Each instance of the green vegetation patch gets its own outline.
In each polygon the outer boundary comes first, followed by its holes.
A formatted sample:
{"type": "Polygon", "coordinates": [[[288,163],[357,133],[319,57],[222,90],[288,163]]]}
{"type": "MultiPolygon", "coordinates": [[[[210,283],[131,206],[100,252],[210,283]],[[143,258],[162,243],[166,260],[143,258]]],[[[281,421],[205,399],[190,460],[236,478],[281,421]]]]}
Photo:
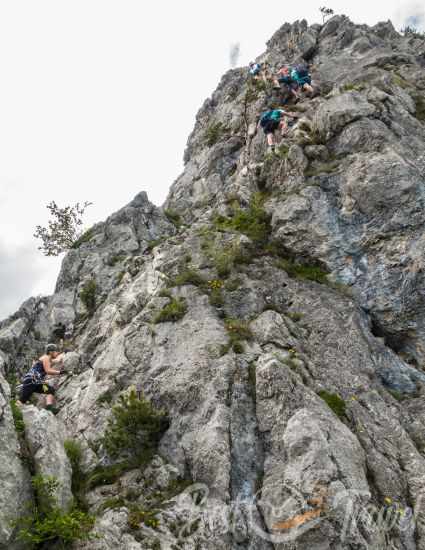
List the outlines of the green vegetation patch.
{"type": "Polygon", "coordinates": [[[32,509],[32,514],[20,519],[16,527],[19,527],[17,538],[33,547],[40,548],[46,548],[55,543],[60,547],[65,548],[75,541],[88,540],[95,538],[91,531],[95,521],[93,517],[75,507],[66,513],[58,507],[56,496],[59,484],[55,477],[44,477],[39,475],[34,477],[32,481],[35,497],[35,505],[32,509]]]}
{"type": "MultiPolygon", "coordinates": [[[[158,246],[166,240],[165,237],[159,237],[161,238],[153,239],[151,240],[147,243],[146,248],[147,251],[151,251],[152,250],[158,246]]],[[[177,213],[178,219],[180,219],[179,215],[177,213]]]]}
{"type": "Polygon", "coordinates": [[[205,132],[204,139],[206,144],[210,147],[217,143],[217,142],[229,132],[228,128],[221,122],[217,122],[215,123],[211,123],[207,128],[205,132]]]}
{"type": "Polygon", "coordinates": [[[119,263],[120,263],[126,259],[126,256],[121,254],[116,254],[114,255],[108,259],[107,264],[108,266],[113,267],[119,263]]]}
{"type": "Polygon", "coordinates": [[[243,341],[247,341],[252,340],[253,336],[252,332],[249,327],[249,324],[245,321],[237,319],[233,319],[227,318],[225,321],[225,327],[229,337],[229,342],[222,350],[222,354],[227,353],[231,348],[235,353],[239,354],[244,352],[244,348],[243,341]]]}
{"type": "Polygon", "coordinates": [[[415,115],[418,120],[422,122],[425,122],[425,98],[419,95],[415,95],[414,98],[416,109],[415,115]]]}
{"type": "Polygon", "coordinates": [[[400,402],[406,399],[406,396],[400,392],[396,390],[388,389],[388,391],[393,397],[395,399],[400,402]]]}
{"type": "Polygon", "coordinates": [[[181,216],[179,213],[172,209],[167,209],[163,211],[168,220],[177,228],[178,228],[182,225],[181,216]]]}
{"type": "Polygon", "coordinates": [[[287,259],[278,259],[276,266],[282,269],[292,278],[304,280],[309,280],[317,282],[321,284],[326,284],[327,280],[328,273],[327,273],[319,267],[315,266],[309,266],[301,264],[298,264],[291,260],[287,259]]]}
{"type": "Polygon", "coordinates": [[[207,280],[203,277],[201,273],[194,269],[188,268],[183,270],[176,276],[172,282],[172,286],[177,286],[192,285],[203,288],[207,287],[207,280]]]}
{"type": "Polygon", "coordinates": [[[168,304],[158,313],[154,319],[154,323],[175,322],[183,318],[187,312],[188,309],[186,301],[184,298],[172,298],[169,304],[168,304]]]}
{"type": "Polygon", "coordinates": [[[83,471],[82,466],[82,459],[83,455],[81,446],[79,442],[68,438],[64,443],[64,448],[72,467],[72,477],[71,486],[72,492],[80,509],[87,511],[88,506],[85,497],[87,481],[87,477],[83,471]]]}
{"type": "Polygon", "coordinates": [[[318,392],[318,394],[327,404],[338,417],[342,419],[346,416],[346,403],[339,395],[330,393],[324,390],[318,392]]]}
{"type": "Polygon", "coordinates": [[[72,245],[71,248],[73,249],[77,249],[83,244],[90,241],[93,238],[94,234],[94,228],[90,228],[82,234],[72,245]]]}
{"type": "Polygon", "coordinates": [[[15,428],[18,433],[19,434],[23,434],[25,430],[25,426],[23,418],[23,415],[21,410],[14,399],[13,398],[10,402],[11,409],[14,422],[15,428]]]}
{"type": "Polygon", "coordinates": [[[133,388],[129,393],[120,396],[117,404],[113,407],[102,442],[110,457],[117,458],[123,455],[132,459],[140,458],[145,459],[147,451],[156,451],[158,443],[164,432],[168,429],[169,423],[166,413],[162,410],[158,410],[142,395],[138,395],[133,388]]]}
{"type": "Polygon", "coordinates": [[[245,234],[256,243],[262,243],[266,242],[270,235],[271,231],[270,221],[271,217],[264,209],[264,204],[268,197],[266,193],[255,193],[250,202],[249,208],[244,210],[238,205],[233,207],[233,212],[231,217],[217,216],[214,221],[215,226],[219,229],[223,230],[239,232],[245,234]]]}
{"type": "Polygon", "coordinates": [[[102,466],[100,465],[95,467],[92,471],[88,477],[87,482],[87,489],[93,489],[98,486],[106,485],[110,485],[116,482],[124,472],[129,471],[132,467],[132,463],[129,461],[121,461],[121,462],[109,465],[102,466]]]}
{"type": "Polygon", "coordinates": [[[394,84],[395,85],[403,89],[407,89],[411,87],[411,85],[402,77],[399,74],[395,73],[392,76],[392,80],[394,84]]]}
{"type": "Polygon", "coordinates": [[[93,315],[96,308],[96,300],[97,284],[95,279],[91,277],[84,285],[80,293],[80,298],[85,306],[86,310],[89,315],[93,315]]]}

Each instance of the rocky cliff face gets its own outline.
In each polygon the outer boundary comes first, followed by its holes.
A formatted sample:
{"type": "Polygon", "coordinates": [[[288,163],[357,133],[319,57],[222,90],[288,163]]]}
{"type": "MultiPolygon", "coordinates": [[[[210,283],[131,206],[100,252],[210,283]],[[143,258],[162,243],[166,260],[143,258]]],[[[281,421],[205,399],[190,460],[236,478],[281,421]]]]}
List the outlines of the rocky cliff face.
{"type": "MultiPolygon", "coordinates": [[[[54,296],[28,300],[16,314],[0,324],[0,366],[3,376],[22,371],[40,351],[56,322],[74,327],[66,367],[69,374],[58,389],[62,433],[82,444],[85,471],[91,475],[112,460],[99,442],[117,397],[133,385],[168,415],[169,424],[150,463],[88,485],[86,496],[99,538],[74,548],[255,549],[425,549],[425,307],[425,233],[425,39],[400,36],[388,22],[370,28],[356,25],[338,15],[322,26],[300,22],[279,28],[260,59],[276,66],[308,59],[321,95],[294,106],[303,116],[273,157],[266,154],[263,134],[255,130],[260,112],[279,99],[279,93],[247,80],[245,69],[229,71],[199,112],[185,155],[185,170],[172,187],[164,209],[154,208],[143,193],[102,224],[98,224],[64,260],[54,296]]],[[[7,401],[7,383],[1,378],[5,393],[1,430],[7,444],[0,448],[0,476],[21,500],[29,483],[17,453],[7,401]]],[[[14,535],[3,520],[0,514],[0,547],[9,548],[14,535]]],[[[58,471],[68,488],[65,456],[58,471]]],[[[24,414],[35,431],[41,430],[31,413],[24,414]]]]}

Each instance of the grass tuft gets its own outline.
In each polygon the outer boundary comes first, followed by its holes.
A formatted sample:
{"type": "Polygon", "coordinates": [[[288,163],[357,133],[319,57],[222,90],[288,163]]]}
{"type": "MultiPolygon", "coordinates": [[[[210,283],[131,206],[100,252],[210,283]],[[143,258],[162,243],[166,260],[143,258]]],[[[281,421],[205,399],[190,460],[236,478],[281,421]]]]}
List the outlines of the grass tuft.
{"type": "Polygon", "coordinates": [[[308,266],[296,263],[291,260],[287,259],[279,259],[276,264],[279,268],[284,270],[291,278],[314,281],[321,284],[325,284],[327,281],[327,276],[328,274],[319,267],[315,266],[308,266]]]}
{"type": "Polygon", "coordinates": [[[324,390],[318,392],[318,394],[327,404],[337,416],[341,419],[346,416],[346,403],[339,395],[330,393],[324,390]]]}
{"type": "Polygon", "coordinates": [[[186,301],[184,298],[172,298],[169,304],[166,305],[156,316],[154,320],[155,324],[166,322],[175,322],[183,318],[186,313],[188,309],[186,301]]]}

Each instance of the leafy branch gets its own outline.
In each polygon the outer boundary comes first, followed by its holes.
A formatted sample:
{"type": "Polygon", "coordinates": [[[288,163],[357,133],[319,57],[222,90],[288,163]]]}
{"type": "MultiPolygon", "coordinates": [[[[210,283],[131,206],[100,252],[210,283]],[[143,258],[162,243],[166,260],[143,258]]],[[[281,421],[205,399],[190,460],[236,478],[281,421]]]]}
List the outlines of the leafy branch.
{"type": "Polygon", "coordinates": [[[82,218],[88,206],[92,205],[92,202],[77,203],[73,206],[59,207],[55,201],[51,201],[47,206],[51,217],[46,228],[38,224],[34,233],[34,237],[41,240],[42,244],[39,248],[45,256],[56,256],[72,248],[73,246],[83,234],[82,228],[83,222],[82,218]]]}

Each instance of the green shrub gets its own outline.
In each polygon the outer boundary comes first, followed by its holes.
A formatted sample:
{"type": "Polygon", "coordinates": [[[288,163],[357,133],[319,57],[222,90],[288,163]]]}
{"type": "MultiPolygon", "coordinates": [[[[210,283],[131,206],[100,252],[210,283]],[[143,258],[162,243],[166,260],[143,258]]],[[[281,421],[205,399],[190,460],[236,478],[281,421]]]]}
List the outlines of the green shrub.
{"type": "Polygon", "coordinates": [[[310,141],[311,144],[318,145],[324,145],[326,144],[326,140],[324,135],[322,135],[320,131],[316,128],[313,127],[308,130],[306,130],[308,133],[308,137],[310,141]]]}
{"type": "Polygon", "coordinates": [[[172,299],[172,297],[171,290],[168,288],[163,288],[158,294],[159,297],[163,297],[167,298],[172,299]]]}
{"type": "Polygon", "coordinates": [[[86,511],[87,509],[87,504],[85,496],[87,477],[83,471],[81,463],[82,463],[82,449],[79,442],[68,438],[64,443],[64,447],[72,468],[72,481],[71,486],[72,492],[77,503],[80,508],[86,511]]]}
{"type": "Polygon", "coordinates": [[[270,215],[264,210],[263,205],[268,196],[262,193],[255,193],[252,198],[248,210],[243,210],[238,206],[233,208],[233,215],[229,218],[222,216],[217,216],[214,221],[217,228],[224,230],[236,231],[244,234],[257,243],[264,243],[268,238],[271,232],[270,219],[270,215]]]}
{"type": "Polygon", "coordinates": [[[177,286],[192,285],[200,287],[206,287],[207,281],[199,272],[193,269],[187,268],[182,271],[176,276],[172,282],[172,286],[177,286]]]}
{"type": "Polygon", "coordinates": [[[224,249],[216,251],[213,255],[212,259],[216,270],[219,277],[223,277],[224,278],[229,276],[233,267],[234,260],[232,247],[226,246],[224,249]]]}
{"type": "MultiPolygon", "coordinates": [[[[19,379],[16,372],[14,371],[10,371],[6,373],[6,381],[8,382],[12,399],[14,399],[16,395],[16,388],[19,383],[19,379]]],[[[41,338],[39,334],[34,334],[34,338],[37,340],[41,340],[41,338]]]]}
{"type": "Polygon", "coordinates": [[[221,290],[222,289],[211,289],[209,296],[209,301],[212,306],[217,307],[221,307],[223,306],[225,302],[223,294],[221,290]]]}
{"type": "Polygon", "coordinates": [[[228,131],[228,130],[222,122],[217,122],[209,125],[205,132],[204,139],[206,144],[210,147],[219,141],[228,131]]]}
{"type": "Polygon", "coordinates": [[[236,338],[239,340],[251,340],[253,336],[248,323],[244,321],[236,319],[231,319],[229,318],[225,320],[226,329],[231,336],[236,338]]]}
{"type": "MultiPolygon", "coordinates": [[[[149,251],[153,250],[153,249],[161,244],[166,239],[163,237],[162,237],[155,239],[151,240],[147,243],[147,247],[146,250],[149,251]]],[[[178,219],[180,219],[179,215],[177,213],[178,219]]]]}
{"type": "Polygon", "coordinates": [[[403,89],[406,89],[411,87],[409,83],[402,77],[399,74],[395,73],[392,76],[392,80],[395,85],[403,89]]]}
{"type": "Polygon", "coordinates": [[[108,389],[103,393],[96,399],[96,403],[100,405],[105,404],[110,404],[112,401],[114,396],[114,392],[112,390],[108,389]]]}
{"type": "Polygon", "coordinates": [[[422,96],[416,95],[414,98],[416,109],[415,115],[418,120],[422,122],[425,122],[425,100],[422,96]]]}
{"type": "Polygon", "coordinates": [[[132,459],[145,458],[149,451],[155,451],[160,438],[168,427],[169,423],[164,411],[155,409],[152,404],[142,396],[138,396],[134,389],[127,394],[120,396],[118,403],[114,406],[103,437],[102,442],[109,455],[113,458],[126,455],[132,459]]]}
{"type": "Polygon", "coordinates": [[[342,419],[346,416],[346,404],[344,400],[340,396],[336,394],[332,394],[324,390],[318,392],[318,394],[327,404],[338,417],[342,419]]]}
{"type": "Polygon", "coordinates": [[[296,263],[291,260],[287,259],[281,259],[277,261],[277,266],[287,272],[288,275],[292,278],[308,280],[314,281],[323,284],[327,282],[327,273],[320,268],[316,266],[308,266],[296,263]]]}
{"type": "Polygon", "coordinates": [[[117,264],[125,260],[126,256],[124,255],[116,254],[114,255],[108,259],[107,264],[108,266],[113,267],[117,264]]]}
{"type": "Polygon", "coordinates": [[[115,509],[119,508],[124,507],[126,506],[126,502],[124,498],[122,497],[111,497],[102,502],[102,503],[98,510],[98,513],[102,512],[107,509],[115,509]]]}
{"type": "Polygon", "coordinates": [[[208,237],[203,240],[201,247],[205,252],[206,256],[210,259],[217,273],[218,277],[227,278],[231,273],[234,267],[240,264],[252,262],[252,253],[239,244],[234,242],[225,244],[217,243],[215,239],[208,237]]]}
{"type": "Polygon", "coordinates": [[[278,158],[283,159],[285,159],[287,156],[289,151],[289,147],[287,145],[283,144],[276,148],[275,154],[278,158]]]}
{"type": "Polygon", "coordinates": [[[94,278],[92,278],[86,282],[83,287],[80,293],[80,297],[89,315],[93,315],[96,308],[96,300],[97,284],[94,278]]]}
{"type": "Polygon", "coordinates": [[[185,299],[181,298],[172,298],[169,304],[168,304],[158,313],[154,319],[154,323],[158,324],[164,322],[175,322],[183,318],[186,313],[188,309],[187,304],[185,299]]]}
{"type": "Polygon", "coordinates": [[[20,408],[17,404],[15,400],[12,399],[10,402],[11,409],[14,422],[15,428],[18,433],[19,434],[23,434],[25,430],[25,426],[22,412],[20,408]]]}
{"type": "Polygon", "coordinates": [[[90,228],[82,234],[72,245],[71,248],[73,249],[77,249],[83,244],[90,241],[93,238],[94,234],[94,228],[90,228]]]}
{"type": "Polygon", "coordinates": [[[245,353],[244,352],[245,349],[243,343],[239,341],[233,341],[232,346],[231,346],[234,353],[239,354],[245,353]]]}
{"type": "Polygon", "coordinates": [[[244,346],[242,342],[244,340],[251,340],[253,336],[252,332],[249,327],[248,323],[244,321],[236,319],[231,319],[227,318],[225,321],[225,327],[227,331],[229,338],[229,343],[225,352],[226,353],[231,348],[234,352],[239,354],[244,352],[244,346]]]}
{"type": "Polygon", "coordinates": [[[116,482],[123,473],[128,470],[132,468],[132,463],[128,461],[123,461],[118,463],[103,466],[103,465],[96,466],[90,473],[87,480],[87,488],[93,489],[99,486],[106,485],[110,485],[116,482]]]}
{"type": "Polygon", "coordinates": [[[182,224],[181,217],[179,213],[172,209],[167,209],[163,211],[168,220],[177,228],[179,228],[182,224]]]}
{"type": "Polygon", "coordinates": [[[137,506],[133,506],[130,510],[128,517],[128,526],[132,529],[139,529],[142,522],[147,526],[156,529],[159,525],[159,520],[157,517],[158,510],[145,510],[137,506]]]}
{"type": "Polygon", "coordinates": [[[36,503],[32,515],[19,519],[17,539],[38,547],[52,543],[57,543],[65,547],[74,541],[83,540],[89,540],[95,537],[90,532],[94,524],[94,518],[77,508],[73,508],[66,513],[58,507],[56,494],[59,484],[55,478],[39,476],[34,477],[32,481],[36,503]]]}
{"type": "Polygon", "coordinates": [[[388,391],[396,400],[400,402],[407,398],[407,397],[400,392],[396,390],[388,389],[388,391]]]}

